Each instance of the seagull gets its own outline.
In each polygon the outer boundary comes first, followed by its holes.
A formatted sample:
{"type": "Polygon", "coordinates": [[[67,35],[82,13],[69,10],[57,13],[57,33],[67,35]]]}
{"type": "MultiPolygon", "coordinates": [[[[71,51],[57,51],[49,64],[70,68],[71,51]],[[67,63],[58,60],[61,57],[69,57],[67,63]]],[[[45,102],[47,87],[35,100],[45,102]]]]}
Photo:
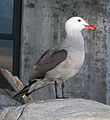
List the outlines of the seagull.
{"type": "Polygon", "coordinates": [[[17,97],[25,95],[29,96],[32,92],[42,88],[54,82],[55,88],[56,98],[59,98],[57,94],[57,81],[62,81],[62,98],[64,98],[64,81],[67,80],[77,74],[84,62],[85,57],[84,40],[81,31],[82,30],[86,28],[88,28],[92,30],[94,30],[95,27],[91,25],[88,24],[83,18],[79,17],[72,17],[66,21],[65,26],[66,36],[63,42],[55,47],[47,50],[40,58],[35,65],[34,68],[35,69],[32,75],[29,80],[29,85],[25,86],[19,93],[14,96],[17,97]]]}

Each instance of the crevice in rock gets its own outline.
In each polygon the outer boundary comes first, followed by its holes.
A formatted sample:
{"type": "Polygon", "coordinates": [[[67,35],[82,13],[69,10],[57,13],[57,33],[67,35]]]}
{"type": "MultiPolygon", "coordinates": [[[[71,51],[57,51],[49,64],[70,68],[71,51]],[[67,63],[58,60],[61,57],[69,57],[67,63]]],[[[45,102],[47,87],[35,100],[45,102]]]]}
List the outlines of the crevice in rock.
{"type": "Polygon", "coordinates": [[[16,120],[19,120],[23,113],[25,109],[25,108],[24,106],[20,114],[16,120]]]}

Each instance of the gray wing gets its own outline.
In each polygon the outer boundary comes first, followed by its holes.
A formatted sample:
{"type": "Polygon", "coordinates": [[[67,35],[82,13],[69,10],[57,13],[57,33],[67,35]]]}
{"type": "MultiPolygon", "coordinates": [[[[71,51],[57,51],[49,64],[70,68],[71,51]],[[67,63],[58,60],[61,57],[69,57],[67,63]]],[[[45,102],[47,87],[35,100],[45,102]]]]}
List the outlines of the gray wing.
{"type": "Polygon", "coordinates": [[[59,64],[65,60],[67,56],[67,51],[63,49],[59,50],[55,49],[50,49],[46,51],[40,58],[36,64],[35,63],[36,68],[34,72],[30,78],[29,83],[29,85],[24,87],[19,93],[14,96],[14,97],[18,97],[24,95],[24,94],[28,96],[29,95],[35,90],[38,90],[39,89],[48,85],[47,83],[43,83],[41,80],[41,83],[37,82],[35,79],[41,79],[45,77],[46,72],[54,68],[59,64]],[[35,88],[36,86],[36,89],[35,88]]]}
{"type": "Polygon", "coordinates": [[[67,51],[63,49],[60,50],[56,49],[50,49],[46,51],[40,58],[35,65],[36,67],[35,66],[35,71],[30,78],[29,82],[32,82],[34,78],[35,79],[43,79],[45,76],[46,72],[48,72],[48,71],[53,69],[54,68],[59,64],[65,60],[67,56],[67,51]]]}

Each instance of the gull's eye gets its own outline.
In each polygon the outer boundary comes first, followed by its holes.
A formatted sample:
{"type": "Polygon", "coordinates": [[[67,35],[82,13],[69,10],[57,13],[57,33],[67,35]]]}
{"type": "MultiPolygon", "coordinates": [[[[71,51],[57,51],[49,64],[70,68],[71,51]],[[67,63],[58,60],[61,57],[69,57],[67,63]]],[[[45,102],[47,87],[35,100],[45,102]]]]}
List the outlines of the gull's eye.
{"type": "Polygon", "coordinates": [[[80,18],[79,20],[78,18],[78,22],[81,22],[80,18]]]}

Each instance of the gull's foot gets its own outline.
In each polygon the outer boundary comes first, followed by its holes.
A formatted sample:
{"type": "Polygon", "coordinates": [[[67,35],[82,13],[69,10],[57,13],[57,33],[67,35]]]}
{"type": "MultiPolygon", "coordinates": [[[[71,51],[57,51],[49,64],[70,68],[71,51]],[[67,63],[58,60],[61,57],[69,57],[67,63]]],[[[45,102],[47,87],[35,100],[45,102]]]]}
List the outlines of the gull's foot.
{"type": "Polygon", "coordinates": [[[56,99],[66,99],[70,97],[68,97],[56,97],[56,99]]]}
{"type": "Polygon", "coordinates": [[[66,99],[70,97],[68,97],[62,97],[62,99],[66,99]]]}

